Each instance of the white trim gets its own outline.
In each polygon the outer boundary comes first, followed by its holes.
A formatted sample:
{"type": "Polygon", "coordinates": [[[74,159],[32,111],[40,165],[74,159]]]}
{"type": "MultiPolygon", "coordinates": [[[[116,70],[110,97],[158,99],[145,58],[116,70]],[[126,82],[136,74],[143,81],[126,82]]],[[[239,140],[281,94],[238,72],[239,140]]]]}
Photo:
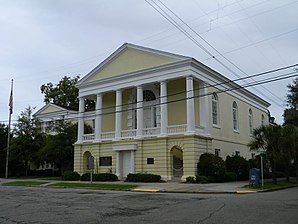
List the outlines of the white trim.
{"type": "Polygon", "coordinates": [[[124,144],[122,145],[113,145],[113,150],[116,151],[126,151],[135,150],[133,151],[137,150],[137,144],[124,144]]]}

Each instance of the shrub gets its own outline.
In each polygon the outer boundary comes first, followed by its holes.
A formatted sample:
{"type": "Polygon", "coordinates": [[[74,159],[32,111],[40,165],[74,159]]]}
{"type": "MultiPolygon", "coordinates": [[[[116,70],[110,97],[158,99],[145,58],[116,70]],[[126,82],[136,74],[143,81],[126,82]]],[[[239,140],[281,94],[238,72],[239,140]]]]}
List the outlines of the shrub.
{"type": "Polygon", "coordinates": [[[190,176],[186,178],[186,183],[196,183],[196,178],[192,176],[190,176]]]}
{"type": "Polygon", "coordinates": [[[139,173],[135,174],[129,173],[131,174],[128,174],[126,179],[125,182],[160,182],[161,180],[161,176],[159,175],[143,173],[139,173]]]}
{"type": "Polygon", "coordinates": [[[237,180],[247,180],[249,176],[249,163],[244,157],[238,156],[234,155],[236,156],[229,157],[231,156],[227,156],[225,163],[227,171],[227,172],[231,172],[236,173],[237,177],[237,180]]]}
{"type": "Polygon", "coordinates": [[[237,174],[233,172],[226,172],[225,175],[225,181],[236,181],[237,179],[237,174]]]}
{"type": "Polygon", "coordinates": [[[205,184],[208,183],[208,178],[205,176],[196,176],[196,182],[199,183],[205,184]]]}
{"type": "Polygon", "coordinates": [[[80,176],[79,173],[71,171],[65,171],[63,174],[62,179],[64,180],[73,181],[80,180],[80,176]]]}
{"type": "MultiPolygon", "coordinates": [[[[102,173],[98,174],[93,174],[92,176],[92,180],[95,181],[117,181],[119,180],[117,176],[115,174],[109,173],[102,173]]],[[[90,173],[86,173],[81,176],[81,181],[90,181],[90,173]]]]}
{"type": "Polygon", "coordinates": [[[223,182],[224,178],[225,170],[225,164],[222,158],[217,156],[213,154],[207,153],[205,153],[201,155],[199,161],[197,165],[198,171],[198,175],[201,176],[207,176],[208,178],[208,182],[223,182]]]}

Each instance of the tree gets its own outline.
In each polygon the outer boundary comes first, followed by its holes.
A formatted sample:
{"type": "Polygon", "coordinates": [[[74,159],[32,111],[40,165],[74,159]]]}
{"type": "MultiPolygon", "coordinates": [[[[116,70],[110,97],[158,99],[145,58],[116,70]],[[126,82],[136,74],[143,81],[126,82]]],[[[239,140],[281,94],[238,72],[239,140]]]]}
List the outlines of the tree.
{"type": "Polygon", "coordinates": [[[5,172],[6,157],[7,139],[7,127],[3,124],[0,123],[0,176],[4,176],[5,172]]]}
{"type": "Polygon", "coordinates": [[[287,95],[287,103],[289,107],[290,108],[285,109],[284,114],[284,125],[288,125],[289,124],[293,125],[298,126],[298,78],[296,78],[291,86],[291,84],[287,85],[289,93],[287,95]]]}
{"type": "Polygon", "coordinates": [[[285,168],[285,172],[288,182],[289,180],[290,174],[290,170],[294,161],[296,168],[296,177],[298,181],[298,127],[297,127],[293,125],[285,125],[283,128],[282,136],[281,141],[282,147],[282,151],[281,160],[285,168]]]}
{"type": "Polygon", "coordinates": [[[199,175],[207,176],[209,180],[209,181],[214,182],[223,181],[225,172],[225,164],[222,158],[213,154],[207,153],[205,153],[201,155],[199,161],[197,165],[199,175]]]}
{"type": "Polygon", "coordinates": [[[22,112],[18,118],[17,123],[15,127],[14,132],[15,137],[11,139],[11,149],[12,159],[16,159],[22,161],[26,176],[28,175],[28,171],[30,163],[36,161],[37,157],[37,153],[39,149],[43,146],[44,142],[44,135],[42,132],[41,126],[39,120],[33,119],[32,116],[33,112],[33,108],[29,106],[22,112]]]}
{"type": "MultiPolygon", "coordinates": [[[[79,91],[76,85],[80,77],[78,76],[77,76],[73,78],[66,76],[64,76],[59,82],[59,83],[54,85],[54,84],[50,82],[41,86],[41,93],[44,94],[44,102],[47,103],[52,103],[67,109],[72,110],[78,111],[79,106],[78,93],[79,91]]],[[[87,110],[91,110],[95,108],[95,106],[94,101],[86,99],[85,102],[85,109],[87,110]]]]}
{"type": "Polygon", "coordinates": [[[52,163],[59,168],[61,176],[65,170],[72,170],[73,168],[74,149],[73,144],[75,143],[77,135],[77,125],[72,123],[68,121],[62,120],[64,121],[59,121],[53,124],[53,129],[56,134],[54,135],[48,135],[46,139],[46,143],[44,147],[40,150],[39,155],[40,159],[47,162],[52,163]]]}
{"type": "Polygon", "coordinates": [[[263,149],[266,151],[266,155],[270,163],[270,164],[272,171],[272,179],[274,184],[277,184],[276,171],[276,165],[281,155],[281,147],[282,127],[279,125],[269,125],[267,126],[262,126],[254,130],[253,134],[253,138],[248,145],[252,151],[253,150],[263,149]]]}
{"type": "Polygon", "coordinates": [[[243,157],[235,155],[236,156],[229,157],[231,156],[227,156],[225,163],[227,171],[228,172],[232,172],[236,173],[237,177],[237,180],[246,180],[248,179],[249,171],[249,164],[247,160],[243,157]]]}

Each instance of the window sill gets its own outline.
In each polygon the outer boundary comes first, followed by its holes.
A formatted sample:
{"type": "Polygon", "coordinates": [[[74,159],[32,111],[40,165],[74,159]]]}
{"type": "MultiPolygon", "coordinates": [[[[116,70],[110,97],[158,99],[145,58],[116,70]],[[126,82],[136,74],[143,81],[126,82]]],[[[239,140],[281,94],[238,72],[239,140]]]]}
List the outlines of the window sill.
{"type": "Polygon", "coordinates": [[[235,130],[234,128],[233,132],[234,130],[234,133],[240,134],[239,130],[235,130]]]}
{"type": "Polygon", "coordinates": [[[213,128],[220,129],[222,128],[218,125],[213,124],[213,128]]]}

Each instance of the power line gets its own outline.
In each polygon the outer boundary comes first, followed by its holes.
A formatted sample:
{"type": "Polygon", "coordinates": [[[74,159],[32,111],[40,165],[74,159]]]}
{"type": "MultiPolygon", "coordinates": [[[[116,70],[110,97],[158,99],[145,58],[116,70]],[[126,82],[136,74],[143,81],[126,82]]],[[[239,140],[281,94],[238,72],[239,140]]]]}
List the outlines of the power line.
{"type": "MultiPolygon", "coordinates": [[[[219,94],[236,90],[243,89],[259,85],[266,84],[282,80],[291,78],[298,77],[298,75],[297,71],[293,71],[295,72],[290,72],[276,77],[266,78],[262,80],[258,81],[250,82],[243,86],[238,86],[223,90],[219,90],[212,92],[191,97],[185,97],[178,99],[177,99],[163,103],[158,103],[148,106],[137,107],[126,109],[122,109],[118,111],[106,112],[101,112],[103,113],[92,115],[94,114],[86,115],[85,113],[87,112],[78,112],[78,116],[80,113],[84,114],[84,118],[93,118],[97,116],[100,116],[114,114],[122,112],[132,111],[133,110],[151,107],[154,107],[159,106],[165,104],[169,104],[186,100],[191,99],[203,97],[211,95],[215,94],[213,93],[219,94]]],[[[73,118],[65,118],[63,119],[58,119],[54,121],[69,120],[73,120],[73,118]]],[[[111,109],[110,107],[108,108],[102,108],[101,111],[111,109]]],[[[132,104],[134,105],[138,104],[136,102],[132,104]]],[[[48,118],[53,118],[52,116],[48,116],[48,118]]],[[[90,111],[91,113],[96,112],[94,111],[90,111]]],[[[120,106],[122,107],[124,104],[120,106]]]]}
{"type": "MultiPolygon", "coordinates": [[[[294,64],[266,71],[259,73],[254,74],[247,77],[242,77],[237,79],[224,81],[219,83],[211,84],[206,83],[205,87],[202,87],[196,88],[192,90],[187,91],[187,90],[174,93],[166,95],[167,96],[160,96],[156,98],[158,99],[162,99],[160,98],[174,96],[186,93],[190,91],[199,91],[200,89],[207,88],[215,88],[219,90],[220,91],[217,86],[222,86],[222,85],[236,82],[254,77],[254,78],[266,75],[273,73],[282,71],[288,69],[294,68],[294,67],[298,66],[298,63],[294,64]]],[[[145,102],[144,100],[140,100],[135,102],[122,104],[121,106],[128,106],[133,105],[137,103],[145,102]]],[[[111,107],[106,107],[100,110],[114,109],[117,107],[115,106],[109,106],[111,107]]],[[[278,78],[284,76],[284,75],[285,74],[274,77],[272,78],[278,78]]],[[[265,80],[270,80],[270,78],[265,78],[267,79],[262,79],[265,80]]],[[[258,81],[254,81],[255,84],[258,81]]],[[[0,123],[2,122],[6,122],[4,121],[0,121],[0,123]]],[[[296,73],[297,73],[297,71],[293,72],[296,73]]],[[[225,88],[226,90],[229,88],[225,88]]],[[[12,121],[16,121],[18,120],[14,120],[12,121]]],[[[231,91],[234,89],[230,90],[231,91]]]]}
{"type": "MultiPolygon", "coordinates": [[[[153,0],[151,1],[160,9],[158,9],[147,0],[144,0],[152,7],[161,15],[165,18],[173,25],[178,29],[192,41],[215,60],[221,65],[229,71],[236,76],[240,78],[238,74],[223,63],[209,51],[207,49],[197,42],[195,38],[189,33],[164,10],[153,0]]],[[[193,32],[203,41],[210,47],[215,51],[222,57],[232,65],[238,69],[240,71],[247,76],[248,74],[244,71],[238,66],[226,57],[214,47],[207,41],[197,32],[185,22],[174,12],[161,1],[157,0],[159,2],[169,11],[177,18],[187,27],[193,32]]],[[[266,98],[270,99],[271,101],[277,105],[282,108],[282,106],[278,104],[273,100],[259,91],[260,90],[255,89],[258,93],[266,98]]],[[[265,89],[273,95],[275,95],[275,94],[265,88],[265,89]]]]}

